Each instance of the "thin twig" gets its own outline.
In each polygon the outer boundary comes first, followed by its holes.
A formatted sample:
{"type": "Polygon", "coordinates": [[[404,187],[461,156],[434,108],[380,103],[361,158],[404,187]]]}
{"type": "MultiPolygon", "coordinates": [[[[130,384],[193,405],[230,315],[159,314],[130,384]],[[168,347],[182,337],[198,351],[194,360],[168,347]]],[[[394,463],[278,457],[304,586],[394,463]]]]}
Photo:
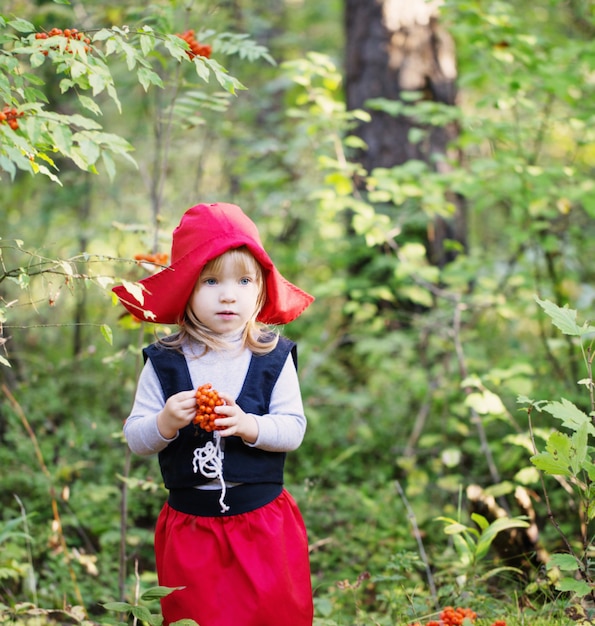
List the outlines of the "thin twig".
{"type": "Polygon", "coordinates": [[[438,609],[439,604],[438,599],[437,592],[426,551],[424,546],[419,528],[417,524],[415,514],[398,480],[394,482],[407,511],[408,518],[411,524],[418,547],[419,553],[424,564],[429,587],[435,605],[438,609]]]}
{"type": "MultiPolygon", "coordinates": [[[[137,607],[140,600],[140,576],[139,572],[138,559],[135,559],[135,595],[134,602],[137,607]]],[[[138,622],[137,616],[135,614],[133,621],[133,626],[137,626],[138,622]]]]}
{"type": "Polygon", "coordinates": [[[33,574],[34,572],[34,565],[33,563],[31,535],[29,531],[26,512],[23,502],[16,494],[13,494],[19,505],[23,521],[27,546],[28,565],[30,569],[33,589],[32,590],[35,606],[38,606],[37,579],[33,574]]]}
{"type": "Polygon", "coordinates": [[[403,453],[404,457],[408,458],[415,455],[415,447],[424,430],[426,422],[431,410],[432,395],[438,386],[436,379],[431,379],[429,383],[426,395],[414,421],[414,425],[408,439],[403,453]]]}

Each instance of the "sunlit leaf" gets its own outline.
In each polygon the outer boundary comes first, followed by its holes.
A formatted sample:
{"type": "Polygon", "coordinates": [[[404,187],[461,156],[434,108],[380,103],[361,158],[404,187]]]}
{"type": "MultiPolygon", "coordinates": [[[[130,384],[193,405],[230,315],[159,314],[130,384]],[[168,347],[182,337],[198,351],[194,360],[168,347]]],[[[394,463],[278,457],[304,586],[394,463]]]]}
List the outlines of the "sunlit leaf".
{"type": "Polygon", "coordinates": [[[102,335],[106,341],[109,345],[113,345],[113,334],[112,330],[110,326],[106,324],[102,324],[104,325],[101,325],[101,331],[102,335]]]}
{"type": "Polygon", "coordinates": [[[559,401],[555,401],[549,402],[543,405],[543,410],[548,412],[556,418],[562,421],[562,425],[574,431],[578,430],[581,426],[586,425],[590,435],[595,435],[595,428],[591,422],[591,418],[577,407],[574,403],[563,398],[559,401]]]}
{"type": "Polygon", "coordinates": [[[549,474],[553,475],[572,476],[571,468],[572,442],[570,438],[565,434],[555,431],[550,436],[547,442],[545,451],[532,456],[531,461],[537,468],[549,474]]]}
{"type": "Polygon", "coordinates": [[[550,317],[554,325],[565,334],[576,336],[581,336],[588,332],[595,332],[595,327],[591,327],[587,325],[579,326],[576,321],[577,315],[577,311],[566,306],[560,307],[547,300],[541,300],[536,297],[537,302],[550,317]]]}
{"type": "Polygon", "coordinates": [[[21,18],[17,18],[8,22],[8,26],[12,27],[13,29],[23,33],[28,33],[35,32],[35,28],[33,24],[21,18]]]}

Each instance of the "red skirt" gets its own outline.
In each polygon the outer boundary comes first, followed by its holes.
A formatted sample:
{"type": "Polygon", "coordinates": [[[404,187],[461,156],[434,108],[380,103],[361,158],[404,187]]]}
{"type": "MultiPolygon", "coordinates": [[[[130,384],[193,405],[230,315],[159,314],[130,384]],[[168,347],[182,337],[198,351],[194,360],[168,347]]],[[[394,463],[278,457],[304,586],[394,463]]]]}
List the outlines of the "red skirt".
{"type": "Polygon", "coordinates": [[[171,593],[161,601],[165,626],[178,620],[192,619],[202,626],[313,626],[313,604],[307,538],[304,522],[295,501],[285,489],[281,495],[268,504],[250,512],[231,516],[205,517],[191,515],[177,511],[165,504],[158,518],[155,535],[156,566],[160,585],[185,588],[171,593]]]}

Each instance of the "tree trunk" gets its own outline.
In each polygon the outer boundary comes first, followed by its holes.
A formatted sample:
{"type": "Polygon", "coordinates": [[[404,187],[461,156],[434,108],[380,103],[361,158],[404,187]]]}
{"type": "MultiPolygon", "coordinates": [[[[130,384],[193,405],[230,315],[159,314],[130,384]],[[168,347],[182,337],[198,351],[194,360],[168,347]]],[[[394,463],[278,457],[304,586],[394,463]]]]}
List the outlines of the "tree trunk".
{"type": "MultiPolygon", "coordinates": [[[[441,0],[345,0],[346,56],[346,99],[348,109],[366,109],[366,101],[373,98],[401,100],[404,92],[422,92],[424,99],[451,105],[456,103],[456,81],[457,75],[454,42],[438,21],[438,10],[441,0]]],[[[454,125],[427,128],[428,140],[411,144],[409,140],[409,130],[420,125],[403,116],[393,116],[381,111],[369,110],[371,121],[359,127],[355,132],[367,144],[367,150],[357,155],[357,159],[369,173],[376,167],[389,168],[400,165],[411,159],[423,160],[436,168],[447,168],[445,157],[449,149],[448,145],[458,135],[458,128],[454,125]]],[[[445,249],[445,240],[451,239],[466,247],[466,224],[464,199],[460,197],[450,197],[457,210],[451,219],[435,218],[429,226],[426,235],[429,261],[441,267],[453,257],[445,249]]]]}

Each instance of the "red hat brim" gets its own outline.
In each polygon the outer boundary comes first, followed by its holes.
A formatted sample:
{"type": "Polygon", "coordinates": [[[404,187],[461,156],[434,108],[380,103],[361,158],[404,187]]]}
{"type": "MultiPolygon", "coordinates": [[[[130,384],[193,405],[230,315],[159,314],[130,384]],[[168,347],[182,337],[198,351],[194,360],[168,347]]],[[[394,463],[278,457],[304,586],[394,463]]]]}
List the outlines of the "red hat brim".
{"type": "Polygon", "coordinates": [[[121,285],[114,287],[113,291],[127,310],[138,318],[151,322],[165,324],[178,324],[183,320],[186,306],[200,274],[206,263],[231,249],[246,246],[262,267],[266,286],[266,299],[257,319],[266,324],[286,324],[298,317],[313,301],[314,297],[297,287],[282,276],[263,247],[255,225],[237,205],[223,203],[201,204],[191,208],[184,215],[173,235],[171,263],[169,267],[130,286],[121,285]]]}

